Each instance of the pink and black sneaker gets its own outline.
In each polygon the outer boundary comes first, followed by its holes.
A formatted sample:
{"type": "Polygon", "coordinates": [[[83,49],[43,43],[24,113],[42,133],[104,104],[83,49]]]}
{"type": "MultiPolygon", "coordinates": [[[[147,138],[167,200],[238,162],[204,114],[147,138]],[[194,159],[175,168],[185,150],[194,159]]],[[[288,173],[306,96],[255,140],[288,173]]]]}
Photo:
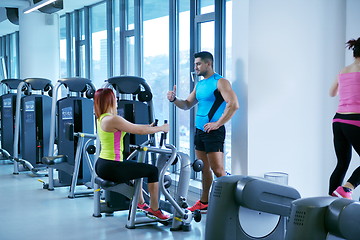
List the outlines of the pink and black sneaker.
{"type": "Polygon", "coordinates": [[[342,198],[352,199],[352,190],[350,188],[342,187],[344,186],[339,186],[332,194],[332,196],[342,198]]]}

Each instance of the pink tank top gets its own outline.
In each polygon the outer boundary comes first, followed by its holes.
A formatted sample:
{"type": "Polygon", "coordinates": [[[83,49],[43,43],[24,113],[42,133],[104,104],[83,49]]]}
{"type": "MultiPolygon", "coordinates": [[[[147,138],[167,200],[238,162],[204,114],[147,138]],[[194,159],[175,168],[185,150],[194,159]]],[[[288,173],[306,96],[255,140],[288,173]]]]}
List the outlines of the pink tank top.
{"type": "Polygon", "coordinates": [[[338,80],[339,84],[338,88],[339,96],[339,103],[338,107],[337,112],[342,113],[351,112],[356,113],[360,113],[360,72],[353,72],[349,73],[339,74],[339,78],[338,80]]]}

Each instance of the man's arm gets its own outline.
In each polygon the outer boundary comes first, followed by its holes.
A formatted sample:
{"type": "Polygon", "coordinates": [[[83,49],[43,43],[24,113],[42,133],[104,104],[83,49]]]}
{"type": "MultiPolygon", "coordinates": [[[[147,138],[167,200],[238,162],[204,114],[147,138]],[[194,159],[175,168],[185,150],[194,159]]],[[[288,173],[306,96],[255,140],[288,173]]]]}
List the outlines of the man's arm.
{"type": "Polygon", "coordinates": [[[231,85],[229,81],[223,78],[220,78],[218,82],[218,89],[226,103],[226,106],[224,112],[218,121],[214,122],[211,122],[204,125],[204,131],[208,132],[212,130],[216,130],[230,120],[235,113],[238,108],[239,108],[239,104],[238,99],[235,93],[231,87],[231,85]]]}
{"type": "Polygon", "coordinates": [[[183,100],[176,97],[176,86],[175,84],[173,91],[169,91],[167,95],[167,97],[169,101],[174,103],[175,105],[181,109],[186,110],[190,109],[197,103],[195,87],[194,89],[190,94],[186,100],[183,100]]]}

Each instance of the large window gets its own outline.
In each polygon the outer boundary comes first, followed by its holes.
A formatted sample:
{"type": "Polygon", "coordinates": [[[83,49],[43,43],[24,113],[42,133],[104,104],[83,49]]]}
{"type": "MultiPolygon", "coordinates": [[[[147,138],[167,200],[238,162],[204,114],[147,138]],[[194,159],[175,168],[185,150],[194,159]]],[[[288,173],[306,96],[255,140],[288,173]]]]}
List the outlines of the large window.
{"type": "MultiPolygon", "coordinates": [[[[179,69],[177,83],[177,95],[181,98],[185,98],[189,95],[192,90],[190,87],[192,79],[191,72],[194,70],[190,67],[192,60],[192,56],[190,56],[190,0],[180,1],[179,6],[179,26],[179,69]]],[[[191,143],[190,136],[192,134],[190,124],[191,124],[190,117],[190,111],[184,111],[177,108],[177,116],[179,128],[178,133],[178,145],[179,150],[189,155],[190,155],[190,149],[193,144],[191,143]]]]}
{"type": "Polygon", "coordinates": [[[20,73],[19,64],[19,32],[15,32],[11,34],[10,34],[0,37],[0,58],[1,56],[0,62],[1,66],[0,70],[1,72],[0,74],[1,78],[7,77],[8,78],[19,78],[20,73]]]}
{"type": "Polygon", "coordinates": [[[117,76],[121,75],[121,70],[120,63],[121,59],[120,40],[120,1],[114,1],[113,4],[113,8],[114,12],[113,17],[113,63],[114,68],[113,69],[113,76],[117,76]]]}
{"type": "Polygon", "coordinates": [[[82,10],[78,11],[79,27],[79,38],[78,42],[79,54],[79,73],[78,73],[80,77],[87,77],[86,69],[87,71],[86,64],[86,28],[87,26],[85,16],[85,9],[80,9],[82,10]]]}
{"type": "Polygon", "coordinates": [[[19,67],[18,48],[19,44],[18,43],[18,32],[11,34],[10,35],[10,44],[9,49],[10,47],[9,62],[9,67],[10,71],[9,72],[9,76],[12,78],[18,78],[19,76],[19,67]]]}
{"type": "Polygon", "coordinates": [[[143,27],[143,76],[153,90],[153,101],[155,114],[155,118],[159,119],[161,124],[165,119],[169,120],[169,107],[168,102],[166,99],[166,95],[168,90],[169,80],[169,5],[169,1],[161,1],[154,5],[154,0],[143,0],[144,5],[143,10],[143,20],[144,18],[143,27]]]}
{"type": "MultiPolygon", "coordinates": [[[[170,141],[181,151],[190,155],[193,161],[195,157],[193,140],[194,128],[194,114],[196,110],[184,111],[174,107],[166,98],[166,93],[176,84],[178,97],[184,99],[190,94],[199,78],[194,75],[193,53],[204,50],[213,52],[215,60],[215,71],[222,75],[232,83],[231,75],[231,0],[181,0],[169,1],[147,0],[104,0],[95,4],[62,16],[60,20],[60,41],[61,73],[62,77],[75,76],[89,77],[98,89],[109,76],[129,75],[142,76],[152,88],[155,117],[162,122],[167,119],[171,121],[172,128],[170,141]]],[[[231,122],[226,124],[227,132],[225,147],[226,170],[231,171],[231,122]]]]}
{"type": "Polygon", "coordinates": [[[90,7],[91,25],[91,72],[90,77],[92,81],[97,88],[101,87],[106,79],[108,78],[107,65],[108,64],[107,39],[106,2],[90,7]]]}
{"type": "Polygon", "coordinates": [[[68,58],[67,57],[67,51],[68,47],[67,42],[67,32],[66,17],[65,15],[61,17],[60,18],[59,26],[60,30],[60,78],[64,78],[68,76],[67,67],[68,58]]]}
{"type": "MultiPolygon", "coordinates": [[[[226,23],[226,27],[225,32],[226,30],[225,44],[226,48],[225,65],[225,70],[224,77],[230,81],[231,83],[235,81],[232,77],[231,71],[232,55],[231,56],[232,48],[232,30],[231,32],[232,26],[232,2],[231,0],[227,0],[226,5],[226,20],[225,18],[226,23]]],[[[232,128],[231,119],[229,122],[225,124],[226,130],[226,136],[224,149],[225,165],[225,170],[230,173],[231,171],[231,145],[232,147],[231,140],[231,136],[232,128]]]]}

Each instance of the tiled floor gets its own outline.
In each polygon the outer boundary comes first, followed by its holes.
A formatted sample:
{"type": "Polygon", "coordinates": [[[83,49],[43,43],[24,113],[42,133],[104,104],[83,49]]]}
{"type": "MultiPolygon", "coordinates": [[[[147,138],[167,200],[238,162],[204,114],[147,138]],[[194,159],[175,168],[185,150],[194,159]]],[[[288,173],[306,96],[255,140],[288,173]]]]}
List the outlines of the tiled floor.
{"type": "MultiPolygon", "coordinates": [[[[0,160],[0,240],[65,240],[107,240],[158,239],[165,240],[176,239],[183,240],[204,239],[205,225],[205,215],[200,223],[192,222],[192,230],[189,232],[174,232],[170,231],[170,226],[165,226],[158,224],[147,226],[141,226],[129,231],[125,226],[127,217],[127,211],[115,213],[114,216],[104,216],[100,218],[96,218],[92,217],[93,209],[93,196],[73,199],[67,198],[69,187],[57,188],[53,191],[43,190],[42,183],[38,181],[39,177],[34,177],[24,172],[17,175],[13,175],[13,165],[8,161],[0,160]]],[[[47,182],[47,178],[42,177],[43,180],[47,182]]]]}

